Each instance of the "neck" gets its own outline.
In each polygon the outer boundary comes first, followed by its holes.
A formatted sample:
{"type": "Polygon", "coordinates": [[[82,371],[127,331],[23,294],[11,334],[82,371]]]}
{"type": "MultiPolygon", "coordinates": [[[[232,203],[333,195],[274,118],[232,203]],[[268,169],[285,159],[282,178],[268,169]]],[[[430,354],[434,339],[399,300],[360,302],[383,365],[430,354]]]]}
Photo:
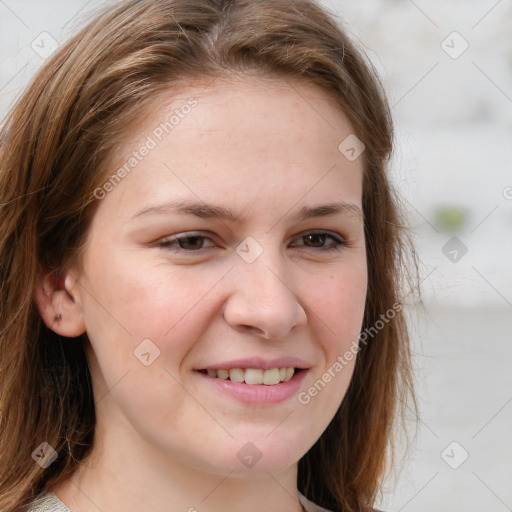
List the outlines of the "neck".
{"type": "Polygon", "coordinates": [[[200,512],[224,512],[234,508],[248,512],[274,511],[285,512],[300,512],[304,510],[299,501],[297,489],[297,463],[276,475],[266,471],[243,474],[232,471],[218,473],[201,470],[169,457],[139,437],[123,435],[125,431],[121,429],[114,432],[104,429],[98,422],[95,432],[95,438],[91,452],[71,477],[51,489],[73,512],[87,512],[98,509],[113,512],[139,512],[145,510],[200,512]]]}

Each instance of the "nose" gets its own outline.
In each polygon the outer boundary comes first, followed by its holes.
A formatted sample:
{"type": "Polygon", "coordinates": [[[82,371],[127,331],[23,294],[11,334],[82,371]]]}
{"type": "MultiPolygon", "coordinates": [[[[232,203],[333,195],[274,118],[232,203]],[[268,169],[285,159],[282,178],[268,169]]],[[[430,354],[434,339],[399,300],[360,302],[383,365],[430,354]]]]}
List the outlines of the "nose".
{"type": "Polygon", "coordinates": [[[233,285],[233,291],[227,300],[224,310],[224,319],[235,330],[245,333],[251,333],[266,339],[278,340],[286,338],[292,329],[304,326],[307,322],[306,312],[292,289],[290,278],[286,279],[286,274],[281,263],[276,263],[276,259],[262,257],[250,264],[239,260],[236,271],[232,273],[233,285]]]}

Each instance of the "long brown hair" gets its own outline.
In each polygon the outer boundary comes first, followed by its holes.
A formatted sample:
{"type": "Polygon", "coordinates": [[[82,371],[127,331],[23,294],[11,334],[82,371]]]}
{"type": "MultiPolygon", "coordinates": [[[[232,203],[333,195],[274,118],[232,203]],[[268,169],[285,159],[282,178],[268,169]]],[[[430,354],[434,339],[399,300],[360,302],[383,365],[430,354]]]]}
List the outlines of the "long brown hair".
{"type": "Polygon", "coordinates": [[[414,399],[408,334],[401,305],[407,268],[404,264],[407,244],[396,198],[385,173],[392,147],[392,126],[390,110],[372,66],[351,41],[333,16],[311,0],[196,0],[126,0],[105,9],[46,61],[6,120],[0,135],[0,454],[0,511],[9,512],[29,503],[45,486],[51,487],[69,476],[91,448],[96,419],[91,381],[82,337],[63,339],[43,324],[32,295],[42,273],[53,271],[56,277],[78,256],[97,201],[92,192],[106,181],[105,161],[130,122],[159,95],[192,82],[237,73],[288,80],[304,80],[325,90],[347,115],[358,138],[365,144],[364,159],[363,202],[369,281],[363,329],[371,329],[394,304],[394,317],[361,345],[352,380],[341,407],[324,433],[299,463],[298,487],[309,499],[330,510],[357,511],[369,509],[375,501],[388,457],[397,413],[405,409],[407,396],[414,399]],[[57,450],[58,458],[45,470],[33,461],[32,452],[44,441],[57,450]]]}

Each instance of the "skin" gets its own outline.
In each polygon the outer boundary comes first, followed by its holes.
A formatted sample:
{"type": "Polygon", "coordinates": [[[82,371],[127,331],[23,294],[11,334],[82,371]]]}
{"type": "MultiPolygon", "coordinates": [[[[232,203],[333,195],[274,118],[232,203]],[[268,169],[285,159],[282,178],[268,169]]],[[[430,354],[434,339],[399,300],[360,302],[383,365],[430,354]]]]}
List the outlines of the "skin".
{"type": "Polygon", "coordinates": [[[307,362],[309,369],[299,391],[307,391],[356,340],[362,324],[367,285],[367,270],[362,217],[350,212],[298,221],[293,216],[300,208],[342,201],[362,208],[362,157],[352,162],[339,153],[338,146],[353,130],[348,120],[324,92],[312,85],[277,80],[270,83],[242,77],[201,87],[191,87],[159,99],[143,119],[130,129],[109,162],[112,175],[158,126],[192,95],[199,104],[100,202],[89,231],[80,268],[71,269],[59,283],[44,275],[35,297],[46,325],[65,337],[88,333],[86,347],[91,369],[97,414],[94,447],[77,472],[52,490],[73,512],[142,510],[220,512],[236,508],[249,512],[302,510],[297,497],[297,463],[324,431],[338,408],[350,382],[355,359],[343,368],[307,405],[300,404],[296,396],[274,405],[246,405],[206,384],[193,370],[234,358],[296,356],[307,362]],[[133,216],[149,206],[177,199],[187,199],[228,207],[246,219],[243,223],[167,212],[133,216]],[[193,231],[208,238],[188,244],[197,253],[173,252],[159,245],[164,239],[193,231]],[[250,235],[264,251],[253,263],[246,263],[235,250],[250,235]],[[147,367],[133,353],[145,338],[153,341],[161,355],[147,367]],[[244,466],[236,455],[248,441],[258,448],[262,458],[251,468],[244,466]],[[335,245],[331,237],[309,239],[306,235],[314,229],[346,240],[336,251],[321,248],[335,245]]]}

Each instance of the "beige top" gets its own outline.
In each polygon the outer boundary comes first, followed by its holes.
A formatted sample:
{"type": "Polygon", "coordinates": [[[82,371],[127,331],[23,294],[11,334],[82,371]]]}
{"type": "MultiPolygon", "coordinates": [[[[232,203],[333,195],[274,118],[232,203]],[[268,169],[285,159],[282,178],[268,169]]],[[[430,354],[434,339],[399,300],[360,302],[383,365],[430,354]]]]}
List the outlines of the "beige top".
{"type": "MultiPolygon", "coordinates": [[[[27,512],[71,512],[70,510],[56,495],[51,492],[44,492],[33,502],[27,512]]],[[[306,512],[330,512],[328,510],[318,506],[299,493],[299,498],[306,512]]]]}

